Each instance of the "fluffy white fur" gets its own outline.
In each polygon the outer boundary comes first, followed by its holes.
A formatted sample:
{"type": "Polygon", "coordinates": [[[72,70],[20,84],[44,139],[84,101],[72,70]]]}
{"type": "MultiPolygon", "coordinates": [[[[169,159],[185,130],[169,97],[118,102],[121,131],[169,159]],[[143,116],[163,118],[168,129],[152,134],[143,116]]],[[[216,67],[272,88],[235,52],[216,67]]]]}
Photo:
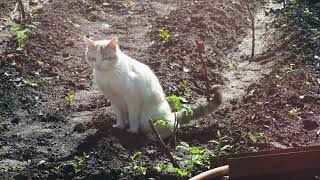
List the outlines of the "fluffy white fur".
{"type": "Polygon", "coordinates": [[[174,121],[174,115],[172,112],[158,79],[151,69],[146,65],[126,55],[119,49],[118,40],[116,37],[111,40],[94,41],[88,38],[84,38],[87,47],[86,52],[86,58],[88,62],[93,68],[94,77],[97,84],[104,94],[111,102],[112,108],[116,117],[117,123],[113,127],[124,129],[129,124],[128,132],[135,133],[141,132],[145,134],[150,138],[154,138],[149,122],[150,119],[156,120],[159,119],[166,119],[170,122],[168,127],[157,127],[157,129],[162,138],[168,137],[172,132],[174,121]]]}

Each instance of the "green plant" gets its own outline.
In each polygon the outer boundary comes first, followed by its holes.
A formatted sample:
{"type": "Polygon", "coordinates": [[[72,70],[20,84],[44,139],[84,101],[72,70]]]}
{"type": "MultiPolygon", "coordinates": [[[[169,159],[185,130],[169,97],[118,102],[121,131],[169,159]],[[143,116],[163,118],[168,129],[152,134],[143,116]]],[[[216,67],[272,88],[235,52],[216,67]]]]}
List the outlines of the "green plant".
{"type": "Polygon", "coordinates": [[[68,105],[70,106],[72,103],[74,99],[74,95],[72,94],[68,94],[65,98],[67,102],[68,105]]]}
{"type": "Polygon", "coordinates": [[[173,107],[173,111],[175,112],[179,112],[180,111],[186,113],[186,115],[189,121],[190,119],[191,121],[193,114],[193,112],[189,105],[181,103],[183,102],[187,102],[187,100],[183,97],[178,96],[174,95],[170,95],[172,96],[167,97],[167,99],[169,103],[173,107]]]}
{"type": "Polygon", "coordinates": [[[20,164],[18,164],[14,167],[14,171],[19,172],[21,172],[23,168],[22,167],[20,164]]]}
{"type": "Polygon", "coordinates": [[[180,170],[182,170],[189,173],[193,170],[194,165],[198,165],[203,167],[208,168],[210,167],[209,157],[212,153],[210,150],[206,149],[199,149],[199,148],[194,146],[190,146],[186,143],[185,142],[181,142],[176,148],[177,151],[183,153],[184,155],[183,157],[175,156],[174,157],[184,168],[180,170]]]}
{"type": "Polygon", "coordinates": [[[283,82],[284,78],[284,77],[280,75],[276,75],[275,78],[276,76],[276,81],[277,87],[281,86],[283,82]]]}
{"type": "Polygon", "coordinates": [[[134,153],[130,158],[132,160],[132,164],[126,167],[125,168],[129,170],[132,173],[142,173],[144,176],[146,172],[146,169],[145,165],[141,165],[139,164],[139,160],[143,154],[142,152],[138,151],[134,153]]]}
{"type": "Polygon", "coordinates": [[[313,74],[309,73],[308,75],[307,73],[307,84],[312,86],[316,86],[317,83],[316,80],[315,76],[313,74]]]}
{"type": "Polygon", "coordinates": [[[29,78],[24,78],[22,81],[25,85],[35,87],[33,86],[37,86],[37,84],[33,82],[33,80],[29,78]]]}
{"type": "Polygon", "coordinates": [[[45,63],[40,59],[39,58],[36,62],[37,64],[41,66],[42,65],[45,63]]]}
{"type": "Polygon", "coordinates": [[[156,169],[158,173],[167,174],[169,171],[170,173],[169,165],[167,164],[158,164],[155,166],[155,170],[156,169]]]}
{"type": "Polygon", "coordinates": [[[130,9],[134,8],[136,5],[133,1],[129,0],[123,0],[123,2],[122,3],[125,8],[130,9]]]}
{"type": "Polygon", "coordinates": [[[299,0],[289,0],[290,5],[293,7],[297,7],[299,0]]]}
{"type": "Polygon", "coordinates": [[[267,136],[262,132],[256,133],[246,132],[242,132],[242,136],[252,141],[253,142],[258,142],[265,143],[270,141],[271,139],[271,138],[267,136]]]}
{"type": "Polygon", "coordinates": [[[297,117],[300,113],[300,108],[294,107],[292,108],[288,111],[288,115],[291,117],[297,117]]]}
{"type": "Polygon", "coordinates": [[[32,31],[34,29],[39,25],[39,22],[31,22],[31,24],[27,25],[24,27],[16,23],[15,22],[10,20],[8,24],[9,24],[11,30],[16,34],[16,38],[19,46],[21,48],[23,47],[29,35],[32,31]]]}
{"type": "Polygon", "coordinates": [[[179,168],[174,168],[172,172],[179,175],[179,176],[183,177],[187,176],[190,172],[184,170],[179,168]]]}
{"type": "Polygon", "coordinates": [[[170,38],[171,37],[170,32],[167,28],[160,28],[159,32],[161,33],[159,34],[162,41],[168,41],[170,38]]]}
{"type": "Polygon", "coordinates": [[[227,64],[227,69],[231,71],[236,69],[237,67],[236,63],[232,58],[227,64]]]}
{"type": "Polygon", "coordinates": [[[300,70],[298,69],[293,68],[293,66],[291,66],[287,68],[287,73],[294,73],[300,70]]]}
{"type": "Polygon", "coordinates": [[[90,157],[84,152],[83,153],[81,156],[75,156],[73,164],[72,162],[71,164],[73,168],[74,173],[76,174],[80,172],[83,168],[85,164],[86,160],[90,157]]]}
{"type": "Polygon", "coordinates": [[[310,11],[310,9],[306,7],[305,9],[304,7],[303,14],[308,15],[312,15],[313,13],[314,12],[310,11]]]}
{"type": "Polygon", "coordinates": [[[214,153],[217,156],[221,156],[219,155],[225,154],[226,150],[230,149],[234,146],[227,144],[230,138],[226,135],[222,135],[218,129],[217,134],[217,136],[215,140],[211,140],[208,142],[213,143],[217,145],[215,150],[214,153]]]}
{"type": "Polygon", "coordinates": [[[183,82],[181,84],[184,90],[184,97],[187,98],[191,98],[192,96],[192,91],[190,89],[189,84],[187,80],[183,80],[183,82]]]}
{"type": "Polygon", "coordinates": [[[58,164],[58,165],[54,167],[55,171],[59,173],[62,172],[63,168],[63,165],[62,164],[58,164]]]}
{"type": "Polygon", "coordinates": [[[264,102],[258,101],[256,103],[257,106],[263,106],[264,104],[264,102]]]}

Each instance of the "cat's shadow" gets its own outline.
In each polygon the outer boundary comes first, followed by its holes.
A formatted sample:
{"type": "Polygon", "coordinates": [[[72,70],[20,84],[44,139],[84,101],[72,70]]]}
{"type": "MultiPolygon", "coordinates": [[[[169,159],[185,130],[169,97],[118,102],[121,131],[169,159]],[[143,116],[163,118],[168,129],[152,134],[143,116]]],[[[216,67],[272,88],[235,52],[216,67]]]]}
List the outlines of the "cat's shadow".
{"type": "Polygon", "coordinates": [[[135,134],[129,133],[124,129],[113,128],[112,126],[115,122],[114,118],[108,116],[106,121],[105,118],[100,118],[91,122],[87,125],[87,130],[92,129],[96,129],[96,133],[90,134],[82,140],[82,142],[78,145],[76,149],[79,151],[89,151],[89,150],[94,148],[101,143],[111,143],[113,144],[118,143],[124,148],[130,151],[138,149],[152,142],[144,135],[142,134],[135,134]],[[107,137],[108,141],[104,141],[107,137]]]}

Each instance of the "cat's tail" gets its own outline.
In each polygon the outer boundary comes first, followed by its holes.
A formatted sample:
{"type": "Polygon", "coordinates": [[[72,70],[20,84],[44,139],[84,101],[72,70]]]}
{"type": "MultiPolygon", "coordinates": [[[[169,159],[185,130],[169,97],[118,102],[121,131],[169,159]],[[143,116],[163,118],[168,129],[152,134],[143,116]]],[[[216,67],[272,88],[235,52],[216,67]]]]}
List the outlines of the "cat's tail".
{"type": "MultiPolygon", "coordinates": [[[[196,105],[193,107],[191,107],[193,114],[192,119],[197,119],[201,117],[203,117],[217,110],[222,103],[223,99],[223,89],[224,91],[223,85],[213,85],[210,90],[210,94],[211,92],[213,95],[209,102],[207,102],[200,104],[196,105]]],[[[178,119],[180,124],[185,124],[190,122],[190,120],[187,116],[185,112],[180,112],[178,115],[178,119]]]]}

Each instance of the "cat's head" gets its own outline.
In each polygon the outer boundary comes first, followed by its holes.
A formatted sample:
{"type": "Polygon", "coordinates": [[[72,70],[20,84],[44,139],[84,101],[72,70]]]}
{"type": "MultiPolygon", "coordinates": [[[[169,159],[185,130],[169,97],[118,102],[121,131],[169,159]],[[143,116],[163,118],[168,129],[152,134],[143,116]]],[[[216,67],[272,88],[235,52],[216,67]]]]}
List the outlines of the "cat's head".
{"type": "Polygon", "coordinates": [[[114,68],[118,61],[118,54],[119,50],[118,39],[115,37],[110,40],[101,40],[95,41],[88,38],[84,37],[84,41],[86,45],[86,50],[85,54],[87,62],[91,65],[94,69],[102,71],[105,70],[110,70],[114,68]]]}

